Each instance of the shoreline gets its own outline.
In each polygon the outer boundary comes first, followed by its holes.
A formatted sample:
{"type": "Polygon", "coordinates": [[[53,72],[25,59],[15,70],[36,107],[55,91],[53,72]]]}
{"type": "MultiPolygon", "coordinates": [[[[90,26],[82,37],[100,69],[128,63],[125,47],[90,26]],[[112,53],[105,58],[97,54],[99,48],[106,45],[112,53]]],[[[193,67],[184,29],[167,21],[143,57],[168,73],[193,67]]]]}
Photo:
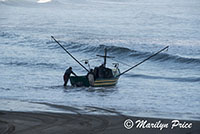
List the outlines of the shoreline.
{"type": "Polygon", "coordinates": [[[88,133],[86,134],[91,134],[95,133],[100,134],[106,133],[107,134],[123,134],[136,133],[147,134],[159,133],[189,134],[187,133],[194,134],[198,134],[200,131],[200,121],[186,120],[177,120],[183,123],[192,123],[192,128],[181,128],[177,126],[171,129],[171,123],[173,119],[148,118],[144,117],[137,117],[121,115],[98,115],[82,114],[78,113],[76,114],[62,113],[40,112],[24,112],[4,111],[0,111],[0,133],[3,134],[36,134],[34,133],[41,134],[53,134],[57,133],[62,134],[70,133],[79,134],[88,133]],[[130,129],[125,128],[124,123],[125,119],[131,119],[134,123],[133,127],[130,129]],[[163,124],[168,124],[168,128],[162,128],[160,131],[159,125],[163,124]],[[143,121],[143,125],[136,124],[136,121],[143,121]],[[152,124],[150,129],[148,127],[148,123],[152,124]],[[145,121],[148,121],[144,124],[144,123],[145,121]],[[142,127],[145,126],[145,128],[142,127]]]}
{"type": "Polygon", "coordinates": [[[134,112],[134,114],[128,113],[117,109],[104,107],[90,106],[82,106],[74,105],[76,106],[68,105],[69,106],[63,105],[50,103],[44,102],[35,102],[18,100],[6,99],[0,99],[1,102],[0,107],[0,111],[6,111],[25,112],[37,112],[35,113],[41,112],[60,113],[84,114],[99,115],[118,115],[131,116],[149,118],[154,118],[169,119],[188,120],[196,121],[200,121],[200,120],[199,116],[182,116],[182,114],[181,113],[174,115],[167,116],[163,115],[160,114],[160,113],[152,115],[144,114],[139,114],[134,112]]]}

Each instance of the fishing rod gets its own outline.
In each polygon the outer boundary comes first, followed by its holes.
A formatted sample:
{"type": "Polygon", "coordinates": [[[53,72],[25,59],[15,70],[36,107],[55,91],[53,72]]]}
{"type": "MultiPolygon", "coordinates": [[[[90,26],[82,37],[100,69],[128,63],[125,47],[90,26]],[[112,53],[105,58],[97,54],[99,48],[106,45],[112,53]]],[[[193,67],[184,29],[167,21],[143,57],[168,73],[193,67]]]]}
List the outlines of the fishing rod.
{"type": "Polygon", "coordinates": [[[63,47],[52,35],[51,37],[60,47],[64,49],[67,54],[68,54],[80,65],[88,72],[89,72],[89,70],[79,62],[76,58],[63,47]]]}
{"type": "Polygon", "coordinates": [[[150,56],[137,64],[126,70],[118,75],[118,77],[126,73],[139,65],[143,63],[151,58],[155,56],[166,49],[170,47],[168,46],[166,46],[166,47],[162,49],[156,53],[150,56]]]}

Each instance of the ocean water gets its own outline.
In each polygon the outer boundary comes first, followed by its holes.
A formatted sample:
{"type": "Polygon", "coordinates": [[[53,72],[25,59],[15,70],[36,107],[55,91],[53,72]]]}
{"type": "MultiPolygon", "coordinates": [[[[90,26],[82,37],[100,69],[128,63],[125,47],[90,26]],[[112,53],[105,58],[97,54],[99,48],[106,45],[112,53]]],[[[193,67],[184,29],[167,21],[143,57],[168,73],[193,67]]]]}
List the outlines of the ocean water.
{"type": "MultiPolygon", "coordinates": [[[[107,109],[111,109],[128,115],[137,116],[188,119],[200,120],[200,12],[200,0],[150,0],[54,0],[0,0],[0,101],[11,100],[15,101],[47,103],[67,106],[80,107],[92,106],[107,109]],[[96,88],[90,87],[75,88],[68,85],[65,89],[63,86],[63,74],[68,67],[72,66],[75,73],[79,75],[87,73],[75,62],[51,39],[52,34],[68,50],[79,60],[97,58],[95,54],[103,54],[104,48],[108,48],[108,54],[115,57],[114,61],[108,58],[108,66],[112,66],[112,63],[118,61],[121,72],[137,63],[166,46],[169,45],[168,51],[165,51],[122,76],[121,76],[117,85],[113,87],[96,88]]],[[[104,61],[101,59],[94,59],[89,62],[92,67],[98,66],[104,61]]],[[[11,107],[7,108],[5,102],[0,109],[15,109],[11,107]]],[[[25,110],[24,106],[20,107],[17,103],[18,110],[25,110]]],[[[34,105],[30,103],[29,110],[34,109],[34,105]]]]}

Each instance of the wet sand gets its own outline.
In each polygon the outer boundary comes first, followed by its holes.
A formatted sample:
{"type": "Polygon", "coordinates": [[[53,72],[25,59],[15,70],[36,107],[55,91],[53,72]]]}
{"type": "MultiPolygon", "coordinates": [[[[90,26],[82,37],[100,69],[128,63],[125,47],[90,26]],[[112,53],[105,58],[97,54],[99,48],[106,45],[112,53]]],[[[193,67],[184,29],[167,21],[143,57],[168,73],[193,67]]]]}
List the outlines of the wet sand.
{"type": "MultiPolygon", "coordinates": [[[[61,113],[39,112],[22,112],[0,111],[0,134],[134,134],[132,133],[140,134],[154,134],[158,133],[165,134],[199,134],[200,130],[200,121],[184,121],[192,123],[192,128],[186,129],[174,128],[176,129],[170,129],[170,127],[162,130],[153,128],[150,129],[146,128],[136,128],[136,124],[129,130],[124,127],[124,121],[129,118],[134,121],[139,120],[148,120],[148,122],[156,122],[160,120],[163,123],[168,123],[170,124],[173,119],[161,119],[151,118],[133,117],[121,115],[98,115],[78,114],[80,113],[74,114],[61,113]]],[[[183,120],[179,120],[180,122],[184,122],[183,120]]]]}

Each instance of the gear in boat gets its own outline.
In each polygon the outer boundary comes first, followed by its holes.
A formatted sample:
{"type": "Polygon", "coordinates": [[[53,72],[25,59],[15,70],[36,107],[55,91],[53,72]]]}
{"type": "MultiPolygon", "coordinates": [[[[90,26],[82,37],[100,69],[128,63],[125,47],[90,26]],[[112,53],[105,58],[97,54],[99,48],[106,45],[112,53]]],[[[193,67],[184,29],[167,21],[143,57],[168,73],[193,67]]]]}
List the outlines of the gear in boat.
{"type": "Polygon", "coordinates": [[[105,54],[104,56],[98,55],[96,55],[104,58],[104,63],[98,67],[93,68],[95,69],[90,69],[90,71],[86,74],[88,75],[78,76],[70,76],[69,78],[72,86],[87,86],[85,87],[91,86],[95,87],[104,86],[113,86],[117,84],[120,75],[120,71],[118,67],[118,64],[114,64],[114,68],[112,69],[106,67],[106,58],[115,58],[113,57],[107,56],[107,50],[105,47],[105,54]]]}
{"type": "Polygon", "coordinates": [[[105,47],[105,53],[102,57],[102,55],[96,55],[104,58],[104,62],[103,64],[99,66],[89,70],[84,66],[72,55],[52,36],[51,37],[52,39],[65,50],[66,53],[70,56],[83,68],[88,72],[87,75],[79,76],[77,75],[73,72],[71,67],[68,68],[65,73],[63,77],[64,79],[64,86],[66,86],[69,79],[70,79],[71,85],[74,86],[81,87],[79,86],[84,86],[88,87],[91,86],[95,87],[108,86],[112,86],[116,85],[120,76],[126,73],[136,67],[153,57],[165,50],[167,50],[169,46],[167,46],[159,51],[150,56],[133,66],[129,68],[121,73],[118,67],[120,65],[117,63],[115,63],[113,69],[109,68],[106,67],[106,59],[109,58],[113,58],[115,57],[107,56],[107,50],[105,47]],[[71,74],[74,74],[74,76],[71,76],[71,74]]]}

